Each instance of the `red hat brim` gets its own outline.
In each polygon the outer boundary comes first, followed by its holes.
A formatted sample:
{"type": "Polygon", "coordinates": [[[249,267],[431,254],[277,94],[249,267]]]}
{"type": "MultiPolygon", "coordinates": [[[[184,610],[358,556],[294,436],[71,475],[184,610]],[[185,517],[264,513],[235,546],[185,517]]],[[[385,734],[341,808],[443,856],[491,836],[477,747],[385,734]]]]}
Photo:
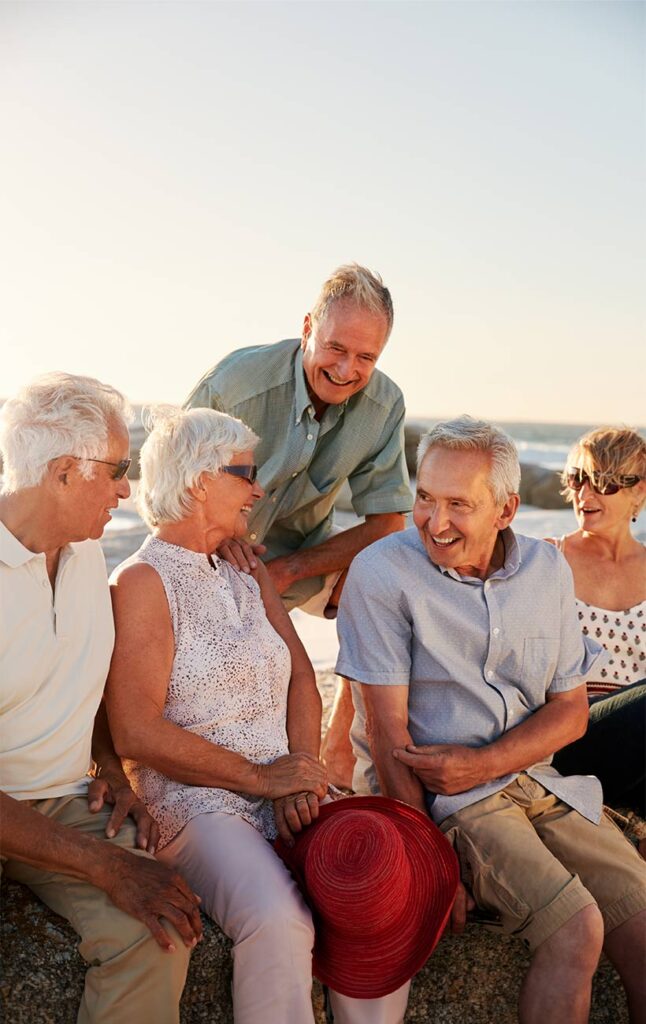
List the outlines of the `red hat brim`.
{"type": "MultiPolygon", "coordinates": [[[[439,941],[449,917],[459,883],[459,867],[456,855],[447,839],[424,813],[400,801],[380,796],[346,798],[320,806],[318,819],[295,838],[295,845],[290,849],[279,837],[274,848],[292,872],[312,912],[316,931],[313,959],[313,973],[320,981],[341,994],[356,998],[378,998],[397,990],[422,967],[439,941]],[[329,928],[313,904],[305,882],[304,868],[308,849],[313,838],[329,818],[344,812],[362,810],[384,814],[396,827],[404,845],[411,874],[411,883],[406,905],[401,908],[400,925],[386,933],[375,935],[369,932],[354,940],[329,928]]],[[[352,904],[345,899],[342,916],[347,919],[353,912],[352,904]]]]}

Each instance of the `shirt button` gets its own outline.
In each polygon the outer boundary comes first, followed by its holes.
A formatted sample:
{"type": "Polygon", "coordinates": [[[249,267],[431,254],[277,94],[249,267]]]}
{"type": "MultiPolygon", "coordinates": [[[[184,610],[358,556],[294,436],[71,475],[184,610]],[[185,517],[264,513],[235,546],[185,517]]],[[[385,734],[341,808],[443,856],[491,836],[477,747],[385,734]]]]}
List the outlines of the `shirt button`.
{"type": "Polygon", "coordinates": [[[298,476],[297,472],[293,472],[292,474],[292,478],[294,478],[298,476]]]}
{"type": "Polygon", "coordinates": [[[313,436],[310,432],[307,436],[307,440],[309,441],[313,440],[313,436]]]}
{"type": "Polygon", "coordinates": [[[250,538],[253,542],[254,541],[257,539],[257,535],[255,532],[250,534],[250,538]]]}
{"type": "Polygon", "coordinates": [[[43,579],[41,582],[41,586],[44,588],[45,588],[49,585],[48,584],[47,580],[43,579]]]}
{"type": "Polygon", "coordinates": [[[494,636],[498,636],[500,632],[500,629],[497,627],[496,626],[493,630],[493,632],[494,636]]]}
{"type": "Polygon", "coordinates": [[[277,499],[274,495],[271,500],[272,503],[276,503],[277,499]]]}
{"type": "Polygon", "coordinates": [[[310,416],[313,414],[314,410],[312,406],[309,406],[307,411],[310,416]]]}
{"type": "Polygon", "coordinates": [[[487,673],[487,678],[491,680],[492,679],[493,679],[495,674],[493,670],[488,670],[487,673]]]}

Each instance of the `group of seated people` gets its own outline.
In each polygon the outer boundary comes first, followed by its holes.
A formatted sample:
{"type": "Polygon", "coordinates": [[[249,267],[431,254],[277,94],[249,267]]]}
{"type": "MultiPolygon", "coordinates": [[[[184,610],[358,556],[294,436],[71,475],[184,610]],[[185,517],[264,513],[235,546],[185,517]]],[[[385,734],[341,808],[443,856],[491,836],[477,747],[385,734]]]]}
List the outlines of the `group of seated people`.
{"type": "Polygon", "coordinates": [[[412,977],[428,957],[448,920],[457,932],[474,906],[532,952],[519,1000],[519,1021],[579,1024],[588,1020],[593,976],[603,947],[624,983],[631,1022],[646,1021],[646,863],[604,812],[603,803],[644,814],[644,733],[646,686],[646,549],[630,531],[646,499],[646,441],[627,427],[595,429],[573,446],[562,479],[579,528],[548,543],[513,533],[521,473],[515,445],[498,427],[465,416],[433,425],[419,443],[412,519],[407,529],[401,395],[374,366],[393,324],[389,294],[374,274],[352,265],[329,279],[298,341],[233,353],[200,384],[185,409],[165,405],[149,412],[136,502],[151,535],[107,580],[99,539],[118,501],[129,497],[129,408],[116,389],[89,378],[56,372],[37,379],[4,405],[0,417],[3,487],[0,496],[0,761],[3,869],[74,925],[88,966],[80,1022],[176,1024],[190,953],[201,937],[203,911],[233,940],[233,1011],[236,1024],[312,1024],[311,966],[329,988],[329,1018],[339,1024],[402,1024],[412,977]],[[320,614],[338,608],[339,675],[350,682],[354,796],[341,797],[321,756],[321,702],[311,664],[287,612],[298,604],[320,614]],[[363,525],[335,534],[331,512],[340,485],[348,479],[363,525]]]}

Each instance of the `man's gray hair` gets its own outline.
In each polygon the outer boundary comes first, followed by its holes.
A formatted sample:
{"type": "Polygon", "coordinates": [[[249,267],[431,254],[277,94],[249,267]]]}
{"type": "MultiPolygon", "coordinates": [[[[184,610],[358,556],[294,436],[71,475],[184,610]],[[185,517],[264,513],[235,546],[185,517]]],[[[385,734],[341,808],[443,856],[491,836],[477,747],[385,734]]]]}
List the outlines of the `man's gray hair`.
{"type": "Polygon", "coordinates": [[[481,451],[489,454],[491,458],[490,487],[496,503],[502,503],[511,495],[519,492],[521,473],[517,449],[512,439],[500,429],[486,422],[464,415],[455,419],[437,423],[421,438],[417,452],[417,467],[418,473],[425,455],[433,448],[438,447],[458,451],[481,451]]]}
{"type": "Polygon", "coordinates": [[[386,339],[391,334],[394,316],[392,300],[389,290],[384,286],[381,276],[356,263],[339,266],[325,282],[311,312],[312,324],[319,324],[323,322],[332,304],[341,300],[347,300],[377,316],[383,316],[387,322],[386,339]]]}
{"type": "Polygon", "coordinates": [[[130,407],[122,394],[115,389],[93,378],[60,372],[51,372],[36,378],[5,403],[0,411],[0,451],[3,461],[3,493],[11,493],[21,489],[38,486],[44,477],[49,461],[68,454],[79,457],[79,471],[84,478],[91,479],[96,469],[94,463],[85,460],[102,458],[106,455],[110,425],[116,420],[126,426],[131,417],[130,407]]]}
{"type": "Polygon", "coordinates": [[[149,433],[140,451],[141,474],[137,498],[137,506],[142,517],[150,527],[181,520],[192,513],[196,504],[188,490],[196,485],[202,473],[215,475],[223,466],[228,465],[236,454],[255,448],[260,438],[240,420],[224,413],[207,408],[184,410],[176,406],[162,405],[147,410],[144,414],[144,424],[149,433]]]}

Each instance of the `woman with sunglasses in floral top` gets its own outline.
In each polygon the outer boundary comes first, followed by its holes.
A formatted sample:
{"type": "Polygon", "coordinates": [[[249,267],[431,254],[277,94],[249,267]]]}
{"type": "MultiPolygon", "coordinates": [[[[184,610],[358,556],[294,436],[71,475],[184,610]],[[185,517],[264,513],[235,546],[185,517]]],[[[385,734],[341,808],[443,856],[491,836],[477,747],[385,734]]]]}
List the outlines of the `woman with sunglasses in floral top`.
{"type": "Polygon", "coordinates": [[[646,501],[646,442],[638,433],[627,428],[600,428],[587,433],[574,445],[562,476],[565,497],[572,502],[579,529],[559,539],[549,539],[562,551],[573,572],[578,613],[583,632],[604,645],[610,657],[596,679],[587,682],[590,705],[590,722],[586,735],[555,755],[554,764],[563,774],[593,774],[601,779],[607,804],[630,808],[644,817],[645,804],[646,648],[646,546],[634,537],[631,529],[646,501]]]}

